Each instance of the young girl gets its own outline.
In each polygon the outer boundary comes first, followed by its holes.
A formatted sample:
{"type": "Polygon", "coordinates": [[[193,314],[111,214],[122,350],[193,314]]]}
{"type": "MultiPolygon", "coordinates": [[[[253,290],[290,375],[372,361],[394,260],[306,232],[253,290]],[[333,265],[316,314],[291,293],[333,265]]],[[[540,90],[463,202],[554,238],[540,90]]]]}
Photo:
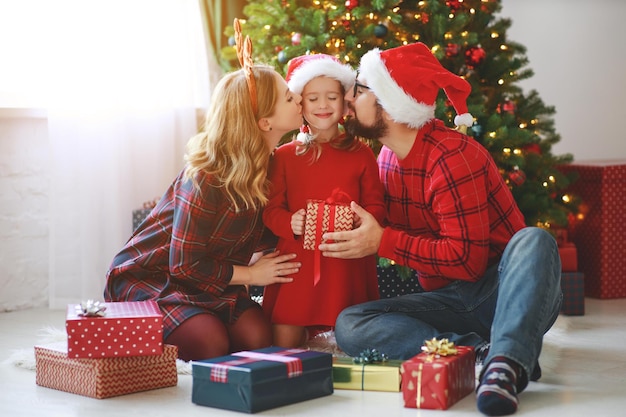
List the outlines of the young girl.
{"type": "Polygon", "coordinates": [[[203,132],[190,140],[186,157],[187,164],[146,219],[114,259],[107,275],[105,299],[111,301],[156,300],[164,316],[164,342],[178,346],[180,359],[197,360],[225,355],[234,351],[262,348],[272,345],[271,326],[260,307],[248,295],[246,285],[263,285],[292,282],[291,276],[298,271],[299,263],[294,261],[295,255],[275,252],[261,256],[256,263],[249,265],[253,254],[263,248],[262,209],[267,202],[267,173],[270,155],[283,136],[301,125],[301,96],[291,92],[283,78],[270,67],[252,65],[249,38],[244,49],[238,41],[243,69],[226,75],[215,89],[203,132]]]}
{"type": "Polygon", "coordinates": [[[333,328],[339,312],[347,306],[379,298],[375,256],[353,260],[342,260],[320,257],[319,266],[315,265],[316,250],[303,249],[306,200],[325,200],[338,197],[348,203],[353,200],[361,204],[380,221],[384,219],[383,189],[378,176],[378,168],[373,151],[359,140],[341,133],[339,128],[344,112],[344,92],[354,84],[355,73],[333,57],[321,54],[303,56],[293,59],[288,66],[287,80],[291,91],[302,95],[304,123],[297,140],[286,144],[277,149],[270,167],[271,192],[270,201],[263,214],[263,219],[267,227],[279,237],[277,248],[283,253],[295,253],[302,266],[299,273],[291,275],[295,281],[286,285],[270,285],[264,289],[263,308],[273,324],[275,345],[286,347],[300,347],[313,333],[333,328]]]}

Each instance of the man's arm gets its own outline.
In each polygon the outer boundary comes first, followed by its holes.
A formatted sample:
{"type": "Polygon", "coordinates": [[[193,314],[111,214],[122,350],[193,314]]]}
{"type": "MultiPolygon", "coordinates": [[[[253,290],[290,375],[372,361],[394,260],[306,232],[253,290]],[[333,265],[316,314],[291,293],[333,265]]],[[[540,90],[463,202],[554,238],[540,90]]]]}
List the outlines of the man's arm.
{"type": "Polygon", "coordinates": [[[360,226],[353,230],[348,231],[332,232],[325,233],[323,236],[323,241],[332,240],[336,243],[323,243],[318,246],[324,256],[328,257],[350,259],[361,258],[370,255],[376,254],[380,245],[384,229],[370,213],[353,201],[350,207],[361,220],[360,226]]]}

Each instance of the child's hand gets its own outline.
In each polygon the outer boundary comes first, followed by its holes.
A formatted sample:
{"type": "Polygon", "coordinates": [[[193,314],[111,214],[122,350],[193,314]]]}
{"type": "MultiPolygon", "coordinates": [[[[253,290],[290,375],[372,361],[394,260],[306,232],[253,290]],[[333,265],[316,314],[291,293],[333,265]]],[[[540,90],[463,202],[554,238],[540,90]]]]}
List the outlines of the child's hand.
{"type": "Polygon", "coordinates": [[[291,218],[291,224],[292,230],[294,235],[298,236],[303,235],[304,231],[305,221],[305,217],[306,213],[304,209],[300,209],[293,214],[291,218]]]}

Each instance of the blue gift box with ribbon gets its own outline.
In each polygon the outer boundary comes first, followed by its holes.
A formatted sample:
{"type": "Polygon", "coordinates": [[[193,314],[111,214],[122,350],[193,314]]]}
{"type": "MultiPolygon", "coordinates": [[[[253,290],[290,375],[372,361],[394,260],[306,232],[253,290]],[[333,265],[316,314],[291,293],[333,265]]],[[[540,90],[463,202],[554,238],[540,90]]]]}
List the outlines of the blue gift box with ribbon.
{"type": "Polygon", "coordinates": [[[217,358],[192,362],[192,402],[199,405],[250,413],[252,413],[333,394],[332,365],[332,354],[300,349],[285,349],[278,346],[250,351],[244,351],[217,358]]]}

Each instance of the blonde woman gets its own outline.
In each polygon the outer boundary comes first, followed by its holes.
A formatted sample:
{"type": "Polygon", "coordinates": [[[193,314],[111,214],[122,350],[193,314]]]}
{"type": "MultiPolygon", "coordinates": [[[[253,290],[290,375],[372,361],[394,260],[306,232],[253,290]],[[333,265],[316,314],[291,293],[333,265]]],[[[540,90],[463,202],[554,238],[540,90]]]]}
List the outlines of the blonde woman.
{"type": "Polygon", "coordinates": [[[298,128],[301,123],[301,97],[291,92],[283,78],[270,67],[253,65],[249,59],[242,70],[227,74],[216,87],[203,131],[189,141],[186,157],[187,164],[149,215],[114,259],[107,275],[105,299],[111,301],[156,300],[164,316],[164,342],[178,346],[180,359],[193,360],[222,356],[234,351],[256,349],[272,345],[271,326],[260,306],[250,299],[245,285],[264,285],[292,282],[290,276],[299,270],[300,263],[293,260],[296,255],[274,252],[262,256],[254,263],[250,263],[254,253],[272,247],[275,242],[267,240],[262,220],[262,210],[268,200],[267,170],[271,153],[285,134],[298,128]]]}

